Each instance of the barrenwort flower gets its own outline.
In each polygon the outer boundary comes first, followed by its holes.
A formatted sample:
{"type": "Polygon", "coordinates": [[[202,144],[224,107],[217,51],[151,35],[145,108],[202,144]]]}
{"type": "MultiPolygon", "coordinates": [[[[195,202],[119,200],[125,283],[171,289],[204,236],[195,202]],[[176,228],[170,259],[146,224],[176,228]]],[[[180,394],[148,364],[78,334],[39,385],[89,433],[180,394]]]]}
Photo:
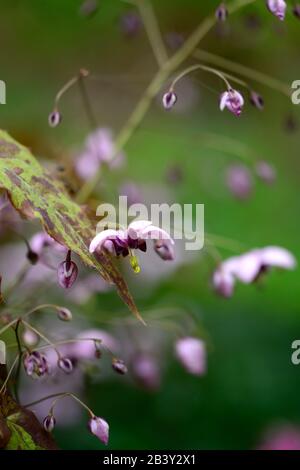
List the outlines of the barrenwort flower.
{"type": "Polygon", "coordinates": [[[70,310],[64,307],[59,307],[57,311],[58,311],[57,315],[60,320],[65,321],[71,321],[72,319],[72,314],[70,310]]]}
{"type": "MultiPolygon", "coordinates": [[[[138,249],[144,252],[147,250],[146,240],[150,238],[169,247],[174,245],[174,241],[167,232],[153,225],[151,221],[140,220],[131,222],[126,230],[115,230],[111,229],[105,230],[97,234],[91,242],[89,249],[91,253],[98,251],[104,250],[115,256],[120,257],[120,256],[127,257],[130,253],[131,257],[131,264],[135,272],[139,272],[139,268],[137,258],[132,255],[132,250],[138,249]]],[[[172,248],[168,248],[170,254],[172,248]]]]}
{"type": "Polygon", "coordinates": [[[266,4],[269,11],[282,21],[284,20],[287,6],[286,2],[283,0],[267,0],[266,4]]]}
{"type": "Polygon", "coordinates": [[[226,108],[232,113],[237,116],[240,116],[242,112],[242,109],[244,105],[244,99],[242,95],[239,91],[232,89],[231,89],[221,94],[220,100],[220,110],[222,111],[226,108]]]}
{"type": "Polygon", "coordinates": [[[232,257],[222,263],[215,272],[213,276],[213,284],[216,291],[223,297],[231,297],[233,293],[236,279],[245,284],[253,283],[257,280],[272,267],[275,267],[290,270],[294,269],[297,263],[295,257],[287,250],[283,248],[275,246],[270,246],[260,249],[255,249],[239,256],[232,257]]]}
{"type": "Polygon", "coordinates": [[[162,98],[163,105],[166,110],[171,110],[169,109],[173,108],[177,101],[177,96],[174,91],[171,90],[169,91],[163,95],[163,100],[162,98]]]}
{"type": "Polygon", "coordinates": [[[57,272],[58,276],[58,280],[59,284],[62,288],[67,289],[72,287],[77,278],[78,272],[78,268],[76,264],[76,263],[71,260],[71,251],[69,250],[66,257],[65,261],[59,264],[57,272]]]}
{"type": "Polygon", "coordinates": [[[50,127],[56,127],[60,124],[62,120],[62,116],[60,112],[57,110],[53,110],[55,111],[51,112],[48,118],[48,122],[50,127]]]}
{"type": "Polygon", "coordinates": [[[37,351],[30,352],[32,353],[27,352],[24,356],[23,361],[24,368],[27,375],[33,378],[39,378],[44,376],[49,373],[49,365],[46,356],[42,354],[37,351]]]}
{"type": "Polygon", "coordinates": [[[45,430],[45,431],[49,432],[49,433],[53,431],[54,427],[55,427],[56,421],[55,417],[51,414],[50,414],[46,416],[43,421],[43,426],[45,430]]]}
{"type": "Polygon", "coordinates": [[[259,110],[263,110],[264,108],[264,101],[263,97],[256,92],[255,91],[251,91],[250,94],[250,103],[259,110]]]}
{"type": "Polygon", "coordinates": [[[125,375],[128,371],[127,367],[124,362],[123,360],[117,358],[113,358],[112,363],[112,368],[118,373],[122,375],[125,375]]]}
{"type": "Polygon", "coordinates": [[[228,11],[226,5],[223,3],[222,2],[216,10],[216,13],[215,13],[217,20],[222,21],[226,21],[226,20],[228,16],[228,11]]]}
{"type": "Polygon", "coordinates": [[[176,356],[185,369],[190,373],[194,375],[201,376],[206,372],[206,350],[205,345],[203,341],[197,338],[191,337],[185,337],[178,340],[175,345],[175,352],[176,356]]]}
{"type": "Polygon", "coordinates": [[[73,367],[72,362],[69,358],[65,357],[60,357],[58,360],[57,364],[59,368],[65,372],[66,374],[70,374],[73,370],[73,367]]]}
{"type": "Polygon", "coordinates": [[[109,426],[107,422],[102,418],[94,416],[89,420],[88,424],[88,428],[90,432],[94,435],[102,442],[106,445],[108,444],[109,436],[109,426]]]}

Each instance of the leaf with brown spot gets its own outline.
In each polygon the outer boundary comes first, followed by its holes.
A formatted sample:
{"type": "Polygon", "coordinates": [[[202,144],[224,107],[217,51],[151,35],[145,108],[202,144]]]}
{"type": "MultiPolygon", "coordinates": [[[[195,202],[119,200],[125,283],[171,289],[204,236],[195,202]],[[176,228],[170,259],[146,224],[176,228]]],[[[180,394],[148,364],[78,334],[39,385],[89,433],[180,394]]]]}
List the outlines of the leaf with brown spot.
{"type": "Polygon", "coordinates": [[[49,174],[37,161],[27,148],[18,143],[4,131],[0,130],[0,185],[7,190],[11,201],[15,208],[25,217],[29,219],[39,219],[50,236],[77,254],[85,264],[95,269],[109,282],[114,283],[120,296],[137,318],[141,318],[126,284],[122,276],[113,263],[110,257],[102,255],[97,258],[90,254],[88,247],[91,240],[94,236],[95,230],[83,207],[71,200],[62,183],[49,174]]]}

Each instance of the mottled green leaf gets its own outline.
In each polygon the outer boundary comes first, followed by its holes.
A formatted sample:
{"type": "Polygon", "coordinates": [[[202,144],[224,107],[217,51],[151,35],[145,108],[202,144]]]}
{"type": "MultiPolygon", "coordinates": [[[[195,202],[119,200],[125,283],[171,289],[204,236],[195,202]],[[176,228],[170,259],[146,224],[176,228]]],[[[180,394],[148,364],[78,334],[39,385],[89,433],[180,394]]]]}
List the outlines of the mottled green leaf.
{"type": "Polygon", "coordinates": [[[139,318],[139,314],[125,281],[108,256],[102,255],[96,258],[90,254],[88,249],[90,241],[94,235],[95,230],[83,207],[75,203],[69,196],[61,182],[57,180],[42,167],[27,148],[18,143],[4,131],[0,131],[0,185],[7,190],[11,201],[15,208],[25,217],[29,219],[39,219],[48,233],[57,241],[79,255],[85,264],[95,269],[108,281],[116,285],[118,293],[134,314],[139,318]]]}
{"type": "Polygon", "coordinates": [[[8,419],[6,423],[11,433],[11,435],[7,445],[6,446],[6,450],[43,450],[43,448],[35,444],[35,443],[30,434],[25,431],[22,427],[8,419]]]}

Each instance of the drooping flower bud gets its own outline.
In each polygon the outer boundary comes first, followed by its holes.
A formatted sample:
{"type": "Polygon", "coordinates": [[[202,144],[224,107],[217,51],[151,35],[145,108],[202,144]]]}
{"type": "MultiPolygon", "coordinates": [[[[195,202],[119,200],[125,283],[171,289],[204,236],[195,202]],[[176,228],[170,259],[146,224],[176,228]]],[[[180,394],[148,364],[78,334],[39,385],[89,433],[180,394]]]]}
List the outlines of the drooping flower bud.
{"type": "Polygon", "coordinates": [[[250,103],[255,107],[260,110],[263,110],[264,108],[264,101],[263,97],[254,91],[251,91],[250,94],[250,103]]]}
{"type": "Polygon", "coordinates": [[[282,21],[284,20],[287,6],[286,2],[283,0],[267,0],[266,4],[269,11],[280,20],[282,21]]]}
{"type": "Polygon", "coordinates": [[[78,272],[78,268],[76,264],[76,263],[71,260],[71,251],[69,250],[66,257],[65,261],[59,264],[57,272],[58,276],[58,280],[59,284],[62,288],[67,289],[72,287],[77,278],[78,272]]]}
{"type": "Polygon", "coordinates": [[[58,360],[57,364],[59,368],[65,372],[66,374],[70,374],[73,370],[73,367],[72,362],[69,358],[65,357],[60,357],[58,360]]]}
{"type": "Polygon", "coordinates": [[[123,360],[115,358],[113,358],[112,363],[112,368],[118,373],[122,375],[124,375],[126,374],[128,370],[123,360]]]}
{"type": "Polygon", "coordinates": [[[54,427],[55,427],[56,421],[55,417],[51,414],[50,414],[46,416],[43,421],[43,426],[45,430],[45,431],[49,432],[49,433],[53,431],[54,427]]]}
{"type": "Polygon", "coordinates": [[[57,315],[60,320],[65,321],[71,321],[72,319],[72,314],[70,310],[64,307],[58,307],[58,311],[57,315]]]}
{"type": "Polygon", "coordinates": [[[300,19],[300,4],[296,4],[293,9],[293,12],[294,16],[295,16],[300,19]]]}
{"type": "Polygon", "coordinates": [[[37,263],[39,259],[39,257],[37,253],[30,249],[27,252],[26,256],[28,260],[29,260],[32,265],[38,264],[37,263]]]}
{"type": "Polygon", "coordinates": [[[80,7],[79,12],[82,16],[89,17],[96,13],[96,12],[98,8],[98,1],[96,0],[84,0],[80,7]]]}
{"type": "Polygon", "coordinates": [[[221,3],[217,9],[215,14],[218,21],[226,21],[226,20],[228,16],[228,11],[226,5],[223,3],[221,3]]]}
{"type": "Polygon", "coordinates": [[[206,371],[206,350],[204,342],[197,338],[190,337],[186,337],[177,341],[175,345],[175,352],[178,359],[187,371],[195,375],[202,376],[206,371]]]}
{"type": "Polygon", "coordinates": [[[22,335],[23,342],[24,342],[26,346],[30,347],[34,347],[35,346],[39,343],[39,337],[35,332],[28,328],[26,329],[25,329],[22,335]]]}
{"type": "Polygon", "coordinates": [[[62,120],[62,116],[58,110],[53,110],[55,111],[51,112],[48,118],[48,122],[50,127],[56,127],[60,124],[62,120]]]}
{"type": "Polygon", "coordinates": [[[236,91],[238,90],[231,89],[222,94],[220,98],[220,110],[222,111],[226,108],[232,113],[237,116],[240,116],[242,112],[242,109],[244,105],[244,99],[240,92],[236,91]]]}
{"type": "Polygon", "coordinates": [[[88,424],[88,428],[90,432],[94,435],[102,442],[106,445],[108,444],[109,436],[109,426],[107,422],[102,418],[94,416],[89,420],[88,424]]]}
{"type": "Polygon", "coordinates": [[[247,167],[244,165],[238,164],[240,165],[232,165],[227,169],[226,176],[226,183],[228,188],[233,195],[240,200],[244,200],[248,199],[251,195],[253,188],[253,180],[252,175],[247,167]]]}
{"type": "Polygon", "coordinates": [[[176,104],[177,100],[177,96],[172,90],[169,91],[163,95],[163,105],[166,110],[170,110],[176,104]]]}

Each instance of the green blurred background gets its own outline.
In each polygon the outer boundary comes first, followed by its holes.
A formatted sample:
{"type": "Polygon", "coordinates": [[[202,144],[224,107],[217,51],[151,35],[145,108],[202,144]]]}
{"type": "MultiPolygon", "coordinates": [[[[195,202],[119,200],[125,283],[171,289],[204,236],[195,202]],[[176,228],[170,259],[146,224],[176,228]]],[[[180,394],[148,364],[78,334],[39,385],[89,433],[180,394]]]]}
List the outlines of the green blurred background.
{"type": "MultiPolygon", "coordinates": [[[[216,297],[209,284],[214,261],[203,253],[148,290],[129,282],[141,311],[172,304],[193,312],[209,338],[208,374],[200,379],[187,375],[171,357],[160,390],[154,393],[141,390],[121,380],[87,384],[87,400],[93,410],[108,419],[111,427],[110,449],[236,449],[257,447],[266,428],[282,421],[300,425],[300,366],[292,366],[290,358],[292,341],[300,337],[299,272],[272,273],[261,286],[238,286],[233,298],[226,301],[216,297]]],[[[199,92],[199,102],[184,113],[167,113],[155,102],[141,127],[126,147],[128,166],[116,175],[108,175],[107,187],[114,188],[122,180],[130,179],[139,184],[166,184],[165,175],[171,164],[179,165],[184,173],[183,181],[170,189],[177,203],[205,203],[205,228],[207,232],[239,241],[245,249],[273,244],[287,247],[300,259],[299,232],[299,132],[286,133],[283,122],[292,113],[297,117],[300,111],[287,98],[258,84],[253,87],[265,96],[266,106],[263,114],[248,105],[240,120],[226,112],[219,113],[217,98],[221,88],[215,78],[199,73],[191,81],[199,92]],[[238,160],[202,145],[201,135],[207,132],[227,136],[248,145],[254,155],[273,163],[278,173],[276,184],[269,188],[257,181],[251,200],[242,203],[233,199],[224,186],[224,171],[229,163],[238,160]],[[213,94],[203,83],[214,89],[213,94]]],[[[100,125],[110,127],[117,132],[125,121],[157,68],[144,30],[135,37],[126,37],[120,29],[120,16],[134,8],[118,0],[100,0],[98,12],[88,19],[78,13],[81,0],[0,0],[1,78],[7,85],[7,104],[0,108],[0,125],[33,149],[40,158],[52,157],[58,161],[82,143],[89,130],[79,97],[74,90],[69,92],[62,104],[63,124],[55,129],[48,128],[47,119],[55,94],[63,83],[84,66],[103,79],[92,83],[89,90],[100,125]]],[[[260,70],[289,84],[300,77],[299,47],[300,22],[290,14],[283,25],[267,12],[262,0],[229,18],[228,33],[220,35],[214,29],[201,43],[202,48],[260,70]],[[249,29],[249,14],[259,16],[259,28],[249,29]]],[[[173,32],[188,35],[220,2],[213,0],[152,0],[164,36],[173,32]]],[[[86,432],[84,418],[76,426],[58,429],[55,433],[59,446],[68,449],[99,449],[99,443],[86,432]]],[[[101,322],[102,312],[109,310],[112,316],[124,314],[122,306],[113,293],[101,295],[85,309],[84,313],[96,327],[101,322]]],[[[231,251],[220,249],[225,258],[231,251]]]]}

